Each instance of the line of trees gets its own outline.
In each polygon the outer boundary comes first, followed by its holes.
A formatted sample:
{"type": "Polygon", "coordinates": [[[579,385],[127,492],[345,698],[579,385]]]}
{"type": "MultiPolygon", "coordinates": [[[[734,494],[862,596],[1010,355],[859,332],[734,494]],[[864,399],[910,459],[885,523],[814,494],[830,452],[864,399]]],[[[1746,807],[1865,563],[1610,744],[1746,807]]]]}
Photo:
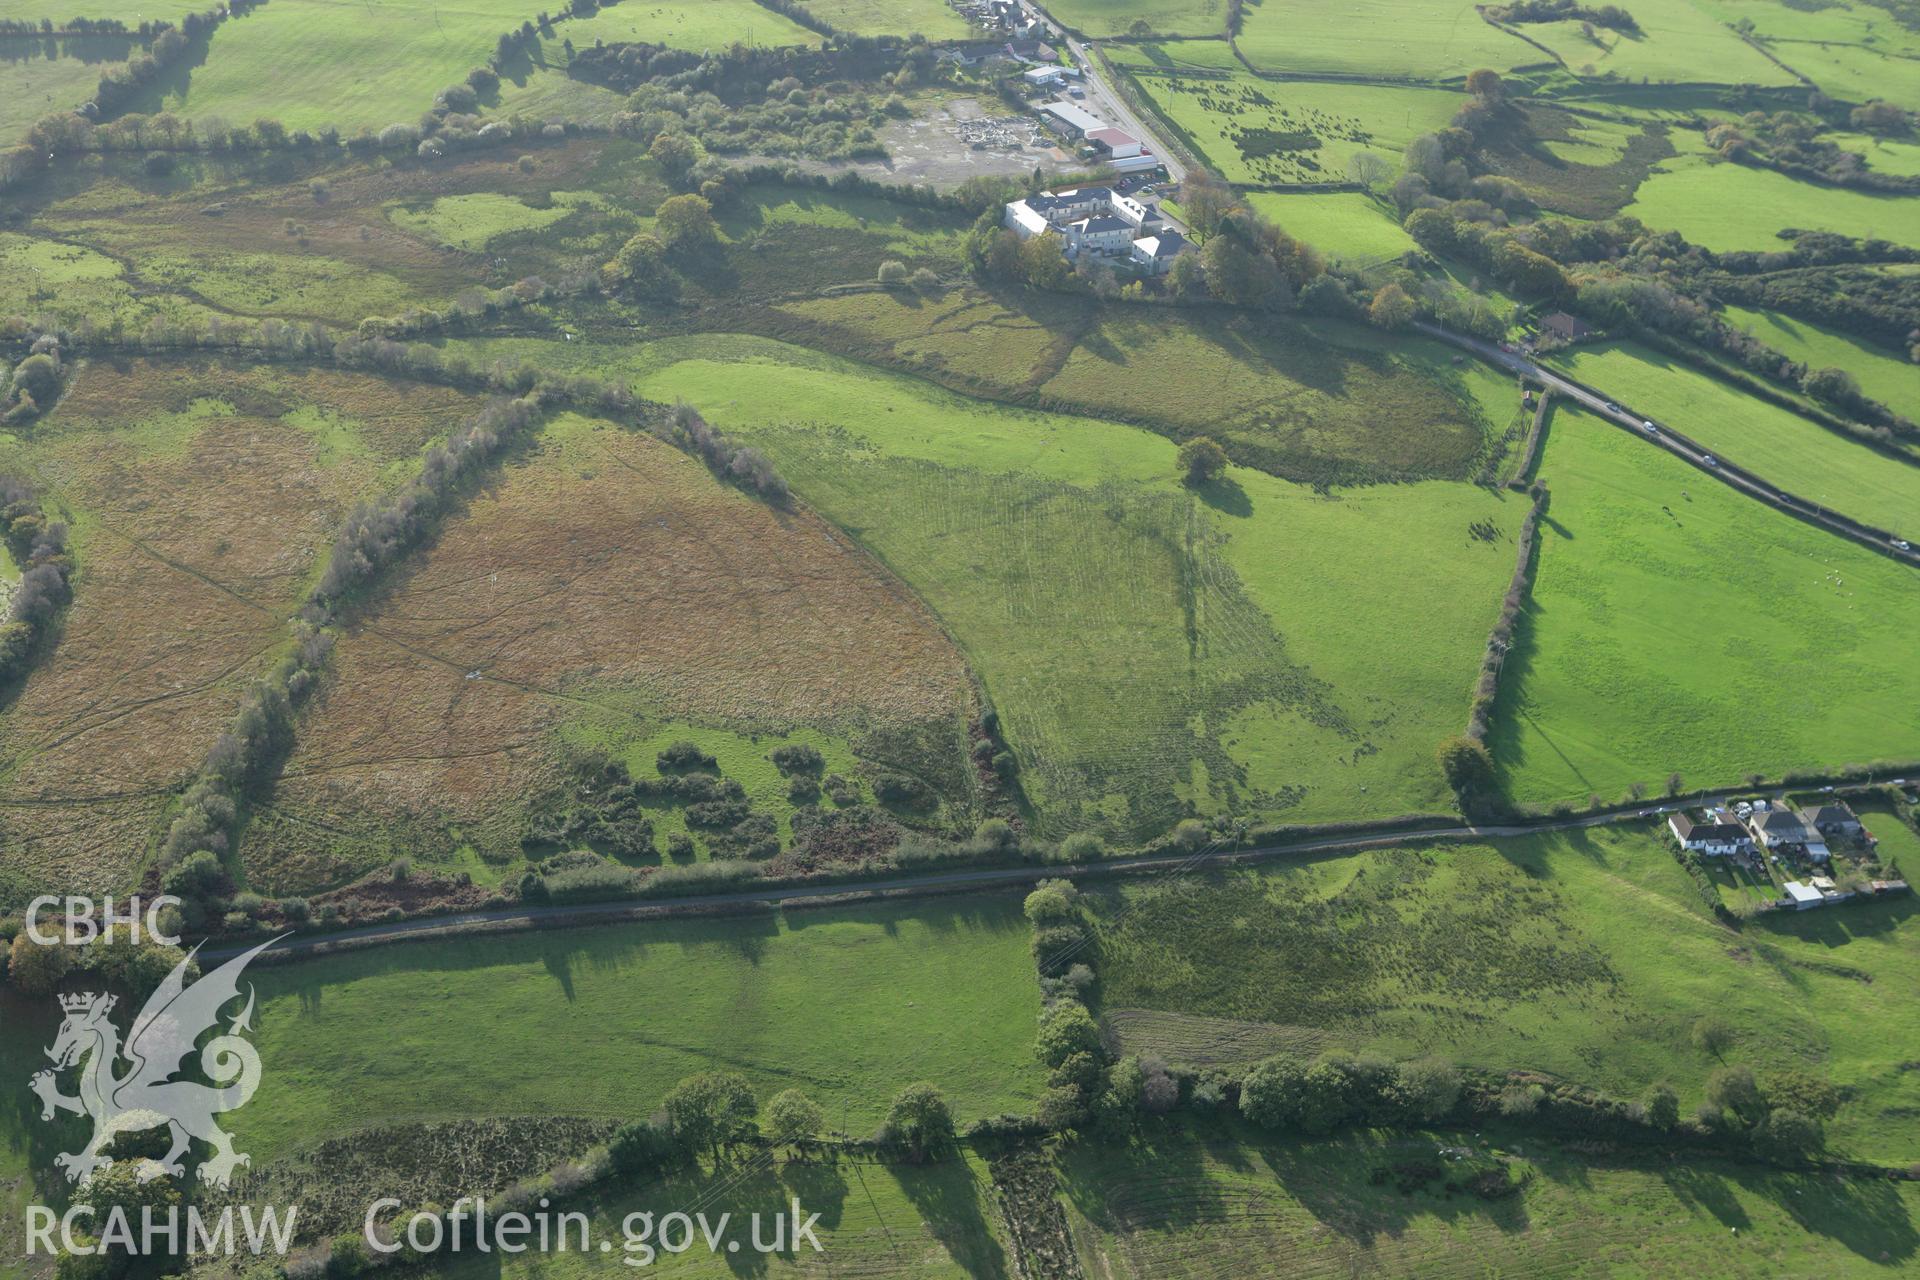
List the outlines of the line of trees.
{"type": "Polygon", "coordinates": [[[1633,15],[1616,5],[1587,6],[1578,0],[1513,0],[1515,2],[1486,8],[1485,16],[1493,21],[1512,24],[1543,23],[1562,21],[1576,21],[1635,35],[1639,34],[1640,28],[1633,15]]]}
{"type": "Polygon", "coordinates": [[[426,453],[419,473],[407,486],[374,502],[359,504],[348,517],[336,540],[330,559],[311,602],[331,614],[344,601],[413,550],[443,513],[462,483],[478,469],[489,464],[525,435],[539,418],[543,405],[537,392],[517,399],[498,399],[426,453]]]}
{"type": "Polygon", "coordinates": [[[82,114],[95,119],[115,115],[190,52],[194,44],[204,40],[213,29],[229,18],[243,15],[266,0],[228,0],[227,4],[210,10],[186,15],[178,28],[158,29],[145,54],[107,72],[98,83],[93,99],[79,109],[82,114]]]}
{"type": "Polygon", "coordinates": [[[1866,157],[1822,137],[1823,122],[1795,112],[1754,112],[1744,115],[1740,121],[1717,124],[1707,131],[1706,140],[1723,159],[1771,168],[1788,175],[1820,183],[1889,194],[1912,194],[1920,191],[1920,175],[1887,174],[1871,171],[1866,157]]]}
{"type": "Polygon", "coordinates": [[[517,115],[495,121],[441,106],[417,122],[397,122],[377,131],[366,128],[347,136],[335,128],[287,130],[280,121],[265,116],[249,125],[228,125],[216,119],[191,121],[167,112],[126,115],[101,123],[77,112],[59,112],[34,122],[21,145],[0,152],[0,192],[11,190],[45,170],[54,157],[91,152],[145,152],[151,169],[167,168],[166,153],[246,154],[276,150],[325,151],[344,149],[355,156],[407,150],[429,160],[450,152],[563,140],[570,127],[517,115]]]}
{"type": "Polygon", "coordinates": [[[688,403],[681,401],[673,409],[671,420],[676,438],[692,453],[703,460],[716,475],[726,477],[776,505],[784,505],[790,498],[788,486],[774,470],[769,460],[756,448],[735,445],[726,435],[710,424],[688,403]]]}
{"type": "Polygon", "coordinates": [[[246,795],[269,776],[291,742],[296,713],[317,684],[332,649],[338,606],[419,544],[460,483],[526,431],[537,419],[543,403],[536,393],[516,399],[496,399],[427,452],[420,474],[408,485],[381,500],[354,508],[336,541],[323,576],[291,628],[291,648],[269,674],[250,685],[228,729],[214,743],[179,802],[162,842],[156,874],[165,886],[190,904],[190,926],[204,929],[214,923],[219,884],[206,877],[203,866],[226,856],[246,795]],[[203,853],[208,856],[184,877],[173,874],[203,853]]]}
{"type": "Polygon", "coordinates": [[[25,672],[61,611],[72,598],[69,582],[72,566],[67,550],[67,529],[63,522],[49,520],[26,482],[14,477],[0,477],[0,532],[21,574],[8,605],[6,621],[0,624],[0,684],[15,680],[25,672]]]}
{"type": "Polygon", "coordinates": [[[830,39],[838,37],[843,34],[830,23],[812,12],[797,0],[755,0],[759,5],[792,21],[796,24],[830,39]]]}
{"type": "Polygon", "coordinates": [[[37,21],[7,18],[0,19],[0,38],[88,36],[126,36],[148,40],[173,27],[169,21],[146,20],[130,28],[124,20],[113,18],[99,19],[76,17],[57,23],[49,17],[37,21]]]}
{"type": "Polygon", "coordinates": [[[1521,525],[1516,542],[1516,563],[1500,613],[1489,635],[1470,711],[1467,733],[1473,740],[1484,743],[1489,731],[1503,667],[1512,646],[1516,624],[1530,589],[1535,561],[1533,553],[1539,524],[1547,509],[1550,495],[1545,483],[1536,482],[1532,487],[1533,502],[1521,525]]]}

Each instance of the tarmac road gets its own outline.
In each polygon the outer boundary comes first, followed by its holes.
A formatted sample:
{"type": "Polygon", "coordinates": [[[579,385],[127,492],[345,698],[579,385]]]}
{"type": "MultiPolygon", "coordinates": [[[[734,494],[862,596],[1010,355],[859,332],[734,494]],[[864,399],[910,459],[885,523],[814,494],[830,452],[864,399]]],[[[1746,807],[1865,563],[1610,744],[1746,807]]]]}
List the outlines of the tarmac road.
{"type": "Polygon", "coordinates": [[[1920,568],[1920,551],[1896,545],[1896,534],[1867,524],[1782,489],[1754,473],[1705,448],[1665,422],[1657,423],[1650,433],[1643,424],[1650,420],[1588,387],[1495,344],[1458,334],[1419,320],[1412,326],[1419,332],[1464,349],[1486,361],[1548,387],[1647,442],[1679,456],[1698,469],[1760,501],[1907,564],[1920,568]]]}
{"type": "MultiPolygon", "coordinates": [[[[1021,886],[1057,876],[1079,879],[1186,873],[1208,866],[1233,865],[1320,853],[1387,847],[1413,840],[1472,840],[1647,820],[1678,807],[1670,802],[1639,810],[1627,810],[1526,825],[1460,825],[1395,831],[1381,834],[1339,834],[1253,850],[1204,849],[1190,855],[1143,855],[1082,864],[1051,864],[977,869],[866,881],[791,886],[673,898],[507,908],[411,919],[322,934],[294,935],[275,945],[260,960],[285,959],[447,934],[489,933],[622,922],[687,914],[711,914],[788,905],[825,904],[927,896],[978,889],[1021,886]]],[[[222,960],[240,954],[246,946],[224,946],[200,951],[202,961],[222,960]]],[[[1717,803],[1709,797],[1688,802],[1690,806],[1717,803]]]]}
{"type": "Polygon", "coordinates": [[[1067,45],[1085,72],[1086,107],[1090,112],[1145,143],[1166,168],[1169,182],[1177,184],[1183,179],[1184,169],[1170,148],[1127,104],[1125,99],[1101,76],[1100,64],[1086,45],[1067,33],[1042,7],[1030,3],[1028,7],[1051,27],[1054,39],[1067,45]]]}

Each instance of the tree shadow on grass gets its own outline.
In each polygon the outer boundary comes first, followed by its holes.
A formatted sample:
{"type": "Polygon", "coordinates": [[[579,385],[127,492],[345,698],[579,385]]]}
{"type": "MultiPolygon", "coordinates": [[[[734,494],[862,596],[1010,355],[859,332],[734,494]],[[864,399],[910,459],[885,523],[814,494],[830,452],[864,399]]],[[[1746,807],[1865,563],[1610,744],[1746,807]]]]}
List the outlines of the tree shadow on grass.
{"type": "Polygon", "coordinates": [[[1767,1173],[1743,1170],[1734,1176],[1746,1190],[1774,1201],[1802,1230],[1834,1241],[1860,1257],[1882,1263],[1907,1263],[1920,1256],[1920,1234],[1895,1182],[1878,1180],[1843,1179],[1828,1175],[1767,1173]]]}
{"type": "Polygon", "coordinates": [[[1002,1280],[1011,1274],[1005,1253],[990,1227],[985,1189],[964,1160],[956,1158],[924,1166],[888,1165],[883,1171],[894,1179],[920,1215],[929,1232],[968,1275],[979,1280],[1002,1280]]]}
{"type": "Polygon", "coordinates": [[[1230,1205],[1220,1186],[1206,1175],[1208,1150],[1240,1146],[1225,1132],[1217,1129],[1196,1141],[1192,1135],[1158,1130],[1141,1135],[1129,1143],[1081,1144],[1069,1150],[1059,1164],[1059,1189],[1082,1216],[1107,1233],[1122,1234],[1141,1230],[1174,1231],[1226,1220],[1230,1205]]]}
{"type": "Polygon", "coordinates": [[[1333,1166],[1356,1172],[1434,1158],[1438,1144],[1431,1136],[1358,1133],[1341,1138],[1336,1159],[1325,1143],[1276,1143],[1260,1148],[1277,1182],[1317,1221],[1360,1247],[1371,1248],[1380,1236],[1399,1238],[1420,1218],[1435,1218],[1453,1227],[1478,1218],[1507,1233],[1525,1232],[1532,1225],[1523,1198],[1516,1194],[1488,1201],[1465,1191],[1446,1191],[1440,1185],[1404,1193],[1389,1184],[1361,1189],[1349,1182],[1327,1177],[1327,1169],[1333,1166]]]}
{"type": "Polygon", "coordinates": [[[1250,498],[1243,487],[1229,475],[1222,474],[1208,481],[1187,486],[1209,507],[1226,515],[1243,518],[1251,516],[1253,508],[1250,498]]]}

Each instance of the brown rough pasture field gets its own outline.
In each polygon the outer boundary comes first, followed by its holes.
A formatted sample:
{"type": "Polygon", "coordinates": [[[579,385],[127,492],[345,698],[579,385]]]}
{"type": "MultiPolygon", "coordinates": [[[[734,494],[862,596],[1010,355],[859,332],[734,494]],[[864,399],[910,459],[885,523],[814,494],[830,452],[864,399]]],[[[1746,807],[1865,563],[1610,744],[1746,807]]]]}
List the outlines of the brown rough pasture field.
{"type": "Polygon", "coordinates": [[[8,468],[32,478],[48,507],[73,521],[77,561],[75,596],[60,637],[0,712],[0,829],[7,879],[21,885],[94,890],[121,887],[139,863],[174,786],[189,773],[227,722],[245,684],[277,647],[340,517],[353,502],[385,483],[382,461],[405,456],[478,406],[470,397],[436,388],[414,389],[352,375],[240,372],[201,364],[105,363],[85,364],[62,403],[5,462],[8,468]]]}
{"type": "Polygon", "coordinates": [[[399,854],[456,863],[468,850],[493,863],[518,857],[526,802],[557,780],[562,726],[610,744],[645,737],[667,721],[774,734],[803,726],[861,743],[926,729],[958,751],[970,690],[963,658],[916,600],[809,512],[780,512],[714,480],[699,463],[650,437],[572,415],[550,422],[539,444],[455,519],[388,595],[348,628],[335,653],[334,674],[300,728],[293,756],[242,850],[250,882],[275,893],[333,885],[399,854]]]}

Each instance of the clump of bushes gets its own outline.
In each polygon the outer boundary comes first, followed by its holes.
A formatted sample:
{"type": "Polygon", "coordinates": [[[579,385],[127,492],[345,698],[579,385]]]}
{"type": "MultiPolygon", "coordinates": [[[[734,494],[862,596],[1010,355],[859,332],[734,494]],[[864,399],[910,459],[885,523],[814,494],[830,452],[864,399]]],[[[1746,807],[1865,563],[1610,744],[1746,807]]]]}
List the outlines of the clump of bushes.
{"type": "Polygon", "coordinates": [[[60,394],[63,372],[59,341],[55,335],[43,334],[35,339],[27,356],[13,368],[9,382],[8,396],[0,413],[0,422],[17,425],[36,419],[52,407],[60,394]]]}
{"type": "Polygon", "coordinates": [[[535,814],[530,823],[526,843],[548,845],[585,844],[624,858],[650,857],[654,852],[654,827],[642,803],[651,793],[634,782],[624,764],[601,756],[583,761],[574,771],[571,793],[560,807],[535,814]]]}
{"type": "Polygon", "coordinates": [[[768,460],[756,448],[735,446],[722,432],[708,424],[692,406],[683,401],[675,405],[672,416],[672,427],[677,439],[703,460],[716,474],[728,477],[745,488],[777,504],[784,504],[790,495],[787,485],[777,474],[768,460]]]}
{"type": "Polygon", "coordinates": [[[396,494],[355,508],[338,537],[316,596],[320,603],[331,605],[368,582],[399,557],[414,548],[464,478],[495,457],[537,420],[542,406],[537,394],[514,399],[497,399],[443,443],[429,449],[417,478],[396,494]]]}
{"type": "Polygon", "coordinates": [[[690,740],[683,740],[673,742],[656,754],[656,766],[662,774],[690,770],[713,770],[718,768],[717,759],[690,740]]]}
{"type": "Polygon", "coordinates": [[[786,744],[774,749],[769,758],[781,773],[786,776],[819,774],[824,767],[824,758],[818,749],[808,744],[786,744]]]}

